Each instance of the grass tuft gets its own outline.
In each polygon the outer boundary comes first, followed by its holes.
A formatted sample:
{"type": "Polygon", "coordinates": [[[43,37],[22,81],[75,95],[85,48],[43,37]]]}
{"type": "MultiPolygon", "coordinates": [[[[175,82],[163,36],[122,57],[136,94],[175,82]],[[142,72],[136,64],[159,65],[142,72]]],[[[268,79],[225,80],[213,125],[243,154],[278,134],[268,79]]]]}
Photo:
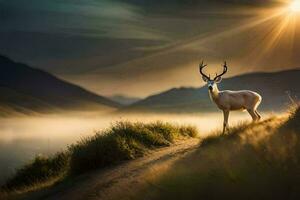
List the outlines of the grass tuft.
{"type": "Polygon", "coordinates": [[[63,151],[52,156],[47,157],[43,156],[37,156],[34,160],[17,170],[16,174],[12,178],[8,180],[4,186],[4,189],[9,190],[13,189],[17,190],[24,187],[33,186],[42,182],[47,181],[50,179],[56,178],[62,175],[66,172],[69,161],[69,155],[63,151]]]}
{"type": "Polygon", "coordinates": [[[205,146],[218,143],[219,142],[227,141],[231,139],[240,139],[240,133],[250,130],[260,125],[265,125],[271,123],[272,123],[272,121],[276,120],[276,117],[271,117],[267,119],[259,122],[253,123],[246,122],[242,122],[235,126],[231,127],[230,128],[228,132],[224,134],[223,135],[221,131],[217,131],[206,137],[202,139],[201,144],[202,147],[205,146]]]}
{"type": "Polygon", "coordinates": [[[290,113],[291,113],[288,121],[285,126],[287,128],[292,129],[299,132],[300,135],[300,106],[294,106],[294,107],[290,109],[290,113]]]}
{"type": "Polygon", "coordinates": [[[197,137],[197,131],[195,127],[184,126],[180,127],[171,124],[158,121],[157,122],[146,124],[141,123],[119,122],[115,123],[111,128],[92,137],[86,138],[71,146],[69,149],[71,153],[70,160],[70,174],[79,174],[89,170],[105,167],[119,162],[136,158],[145,154],[148,150],[159,147],[168,146],[175,141],[184,137],[197,137]]]}

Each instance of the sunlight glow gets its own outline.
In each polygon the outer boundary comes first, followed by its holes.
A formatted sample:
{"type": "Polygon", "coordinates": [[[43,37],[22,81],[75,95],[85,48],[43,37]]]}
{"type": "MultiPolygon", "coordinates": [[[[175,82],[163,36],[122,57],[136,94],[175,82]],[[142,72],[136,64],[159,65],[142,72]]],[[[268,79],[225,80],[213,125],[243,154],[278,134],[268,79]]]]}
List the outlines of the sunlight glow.
{"type": "Polygon", "coordinates": [[[261,37],[256,39],[255,43],[260,43],[247,54],[247,59],[253,62],[255,65],[266,62],[267,59],[273,58],[277,55],[281,55],[284,51],[285,56],[292,58],[294,54],[293,50],[295,47],[297,41],[299,41],[299,37],[296,33],[300,31],[300,0],[294,0],[290,1],[285,1],[288,3],[282,7],[273,8],[269,10],[266,10],[266,15],[271,17],[267,18],[267,20],[262,23],[257,25],[257,31],[261,27],[260,31],[261,37]],[[251,55],[251,59],[249,58],[251,55]]]}
{"type": "Polygon", "coordinates": [[[300,12],[300,0],[295,0],[293,1],[292,1],[289,7],[290,11],[295,12],[300,12]]]}

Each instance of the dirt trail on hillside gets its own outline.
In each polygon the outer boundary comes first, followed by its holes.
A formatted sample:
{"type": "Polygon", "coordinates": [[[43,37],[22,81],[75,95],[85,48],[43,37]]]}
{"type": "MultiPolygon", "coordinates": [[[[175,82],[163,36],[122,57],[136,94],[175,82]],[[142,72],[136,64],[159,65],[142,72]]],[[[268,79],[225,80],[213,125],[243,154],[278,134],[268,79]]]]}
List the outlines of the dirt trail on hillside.
{"type": "Polygon", "coordinates": [[[177,160],[196,150],[199,145],[199,139],[187,139],[189,140],[182,141],[174,145],[156,150],[141,158],[121,164],[112,168],[97,171],[75,178],[71,181],[65,183],[59,184],[55,187],[32,193],[22,197],[22,199],[37,199],[58,200],[56,199],[65,200],[80,200],[84,199],[101,200],[109,200],[122,198],[123,199],[133,197],[136,192],[146,184],[152,184],[147,181],[152,178],[161,174],[166,170],[177,160]]]}

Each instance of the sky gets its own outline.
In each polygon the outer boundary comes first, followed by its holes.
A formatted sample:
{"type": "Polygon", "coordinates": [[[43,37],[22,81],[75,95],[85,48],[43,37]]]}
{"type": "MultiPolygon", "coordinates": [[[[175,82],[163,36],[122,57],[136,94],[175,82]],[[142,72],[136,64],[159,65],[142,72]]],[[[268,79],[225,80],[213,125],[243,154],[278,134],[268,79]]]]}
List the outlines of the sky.
{"type": "Polygon", "coordinates": [[[99,94],[107,96],[118,94],[139,97],[143,97],[175,87],[200,87],[203,83],[198,72],[198,65],[203,59],[208,65],[208,73],[214,73],[222,70],[222,63],[226,60],[229,67],[227,77],[250,72],[261,71],[275,71],[300,67],[299,61],[300,53],[300,12],[294,12],[289,7],[291,0],[274,1],[270,0],[42,0],[0,0],[0,54],[6,55],[14,60],[27,63],[36,68],[40,68],[56,75],[61,78],[80,85],[99,94]]]}

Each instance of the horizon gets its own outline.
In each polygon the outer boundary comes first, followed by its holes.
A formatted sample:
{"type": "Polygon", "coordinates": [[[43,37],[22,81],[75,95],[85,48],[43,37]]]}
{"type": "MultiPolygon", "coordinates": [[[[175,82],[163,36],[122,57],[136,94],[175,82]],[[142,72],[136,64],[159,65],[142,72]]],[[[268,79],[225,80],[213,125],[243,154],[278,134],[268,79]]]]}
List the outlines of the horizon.
{"type": "MultiPolygon", "coordinates": [[[[132,96],[125,93],[115,93],[111,95],[106,95],[100,94],[95,91],[89,89],[84,86],[78,85],[77,84],[51,73],[49,71],[31,66],[26,63],[20,62],[9,57],[5,55],[0,55],[0,57],[6,58],[15,63],[22,64],[24,64],[31,68],[41,70],[53,75],[57,78],[83,88],[83,89],[96,94],[110,99],[119,103],[121,103],[115,100],[113,100],[113,98],[122,97],[130,99],[130,98],[134,99],[138,99],[135,101],[139,101],[147,98],[152,96],[159,95],[159,94],[167,92],[174,89],[200,89],[204,87],[205,89],[205,83],[201,83],[197,86],[193,86],[185,85],[174,87],[167,88],[163,90],[159,90],[154,92],[155,93],[150,93],[144,96],[132,96]]],[[[295,68],[287,69],[280,69],[273,71],[262,71],[246,72],[229,76],[224,77],[223,80],[250,75],[261,74],[272,74],[279,73],[283,72],[296,71],[300,70],[300,66],[295,68]]],[[[199,79],[201,82],[200,78],[199,79]]]]}

